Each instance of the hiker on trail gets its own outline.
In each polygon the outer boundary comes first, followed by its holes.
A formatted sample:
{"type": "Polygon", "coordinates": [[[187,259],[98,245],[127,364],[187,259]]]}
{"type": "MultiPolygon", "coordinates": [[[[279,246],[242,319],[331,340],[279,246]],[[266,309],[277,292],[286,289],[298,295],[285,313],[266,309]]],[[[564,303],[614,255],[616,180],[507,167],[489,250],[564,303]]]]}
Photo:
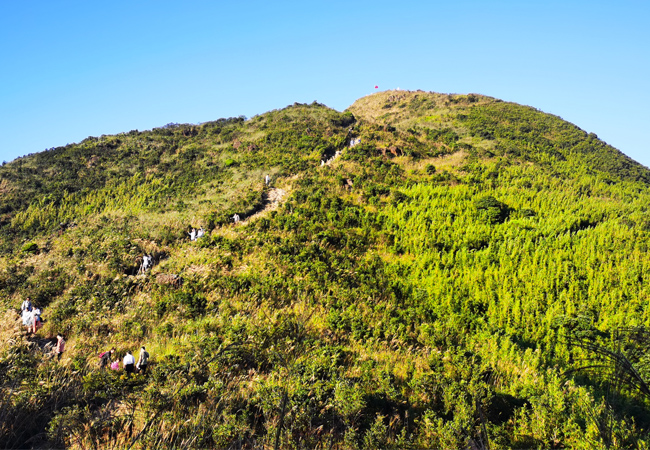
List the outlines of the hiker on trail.
{"type": "Polygon", "coordinates": [[[112,360],[112,356],[113,356],[115,352],[115,348],[114,347],[107,351],[104,352],[99,355],[100,361],[100,368],[103,369],[109,366],[112,360]]]}
{"type": "Polygon", "coordinates": [[[270,183],[270,176],[267,174],[265,177],[265,183],[267,187],[270,183]]]}
{"type": "Polygon", "coordinates": [[[190,233],[189,233],[191,241],[195,241],[196,239],[196,233],[197,233],[195,229],[193,227],[190,233]]]}
{"type": "Polygon", "coordinates": [[[24,310],[22,310],[22,315],[21,313],[23,325],[27,327],[30,322],[31,318],[31,311],[30,311],[26,309],[24,310]]]}
{"type": "Polygon", "coordinates": [[[26,310],[31,311],[32,309],[32,304],[29,296],[22,302],[21,307],[21,311],[25,311],[26,310]]]}
{"type": "Polygon", "coordinates": [[[65,349],[65,342],[64,338],[61,334],[57,334],[57,343],[55,348],[55,352],[57,356],[57,360],[59,361],[65,349]]]}
{"type": "MultiPolygon", "coordinates": [[[[32,310],[31,315],[32,313],[31,324],[31,333],[34,334],[42,327],[41,310],[37,307],[32,310]]],[[[30,331],[29,327],[28,329],[28,333],[30,331]]]]}
{"type": "Polygon", "coordinates": [[[152,265],[152,257],[148,255],[144,255],[143,257],[143,261],[140,268],[138,273],[140,273],[144,274],[152,265]]]}
{"type": "Polygon", "coordinates": [[[321,160],[321,166],[324,166],[325,165],[325,161],[323,160],[321,160]]]}
{"type": "Polygon", "coordinates": [[[136,365],[136,369],[142,373],[143,375],[146,374],[148,363],[149,355],[150,354],[146,351],[144,346],[142,346],[140,351],[139,358],[139,359],[136,365]]]}
{"type": "Polygon", "coordinates": [[[197,232],[196,234],[196,238],[197,240],[202,237],[204,236],[205,232],[202,226],[197,232]]]}
{"type": "Polygon", "coordinates": [[[33,322],[33,316],[31,311],[26,309],[22,313],[22,321],[24,326],[27,327],[27,332],[30,333],[32,328],[33,322]]]}
{"type": "Polygon", "coordinates": [[[127,352],[123,360],[124,368],[128,376],[130,376],[134,371],[135,359],[129,350],[127,352]]]}
{"type": "Polygon", "coordinates": [[[234,214],[232,218],[235,224],[237,224],[240,220],[240,218],[238,214],[234,214]]]}

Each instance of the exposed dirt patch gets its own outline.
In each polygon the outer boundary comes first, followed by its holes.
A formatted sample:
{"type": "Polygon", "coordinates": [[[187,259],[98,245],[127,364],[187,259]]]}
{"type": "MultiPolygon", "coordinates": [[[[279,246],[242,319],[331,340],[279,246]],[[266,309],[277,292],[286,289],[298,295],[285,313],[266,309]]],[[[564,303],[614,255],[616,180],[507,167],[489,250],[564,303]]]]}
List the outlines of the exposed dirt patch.
{"type": "Polygon", "coordinates": [[[267,197],[268,205],[265,209],[276,209],[282,199],[286,193],[284,189],[278,188],[274,188],[269,191],[267,197]]]}
{"type": "Polygon", "coordinates": [[[268,212],[276,209],[281,203],[286,194],[286,190],[279,188],[272,188],[266,193],[264,207],[259,211],[252,215],[241,223],[246,223],[251,220],[253,220],[268,212]]]}

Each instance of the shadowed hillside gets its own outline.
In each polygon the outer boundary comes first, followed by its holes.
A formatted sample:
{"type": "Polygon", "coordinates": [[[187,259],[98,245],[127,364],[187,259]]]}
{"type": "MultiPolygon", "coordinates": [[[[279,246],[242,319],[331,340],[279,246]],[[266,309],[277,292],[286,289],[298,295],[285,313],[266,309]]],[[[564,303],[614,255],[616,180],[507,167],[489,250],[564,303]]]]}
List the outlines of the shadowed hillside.
{"type": "Polygon", "coordinates": [[[7,448],[439,448],[595,448],[642,447],[649,437],[648,298],[650,215],[648,211],[650,172],[615,149],[556,116],[484,96],[390,91],[363,97],[342,114],[319,104],[298,104],[250,118],[232,118],[196,125],[170,125],[149,131],[103,136],[18,159],[0,167],[0,295],[3,308],[0,349],[0,443],[7,448]],[[119,359],[145,345],[152,358],[147,375],[100,369],[98,355],[114,346],[119,359]],[[43,309],[44,327],[32,337],[21,327],[19,305],[28,296],[43,309]],[[60,361],[51,354],[57,332],[68,342],[60,361]],[[191,241],[190,229],[204,228],[205,236],[191,241]],[[152,256],[152,268],[140,270],[144,255],[152,256]]]}

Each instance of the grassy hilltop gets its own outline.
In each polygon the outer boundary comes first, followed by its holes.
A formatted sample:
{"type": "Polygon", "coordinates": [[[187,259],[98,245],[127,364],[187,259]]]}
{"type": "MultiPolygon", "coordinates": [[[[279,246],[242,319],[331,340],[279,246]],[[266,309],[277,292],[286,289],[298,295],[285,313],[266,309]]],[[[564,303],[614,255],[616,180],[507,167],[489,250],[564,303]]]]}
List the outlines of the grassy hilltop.
{"type": "Polygon", "coordinates": [[[535,109],[483,96],[390,91],[363,97],[342,114],[321,104],[298,104],[250,118],[229,118],[197,125],[170,125],[149,131],[97,137],[15,160],[0,167],[0,444],[9,448],[310,448],[645,448],[650,438],[650,361],[649,307],[650,171],[578,127],[535,109]],[[150,374],[128,378],[121,372],[99,371],[98,354],[114,345],[120,358],[144,344],[151,355],[150,374]],[[46,323],[35,338],[24,334],[17,309],[27,296],[43,308],[46,323]],[[61,331],[68,343],[60,363],[50,357],[52,337],[61,331]],[[144,275],[137,273],[144,254],[153,255],[154,267],[144,275]],[[192,243],[187,232],[201,226],[207,235],[192,243]]]}

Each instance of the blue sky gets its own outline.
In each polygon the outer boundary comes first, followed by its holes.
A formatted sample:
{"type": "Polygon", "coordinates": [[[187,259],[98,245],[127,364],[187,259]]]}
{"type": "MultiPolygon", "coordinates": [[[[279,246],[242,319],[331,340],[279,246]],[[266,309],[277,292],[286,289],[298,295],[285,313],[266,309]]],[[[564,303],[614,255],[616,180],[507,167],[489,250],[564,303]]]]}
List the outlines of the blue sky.
{"type": "Polygon", "coordinates": [[[252,116],[296,102],[318,101],[341,111],[378,87],[460,93],[479,93],[531,106],[557,115],[596,135],[641,163],[650,166],[650,150],[646,136],[650,121],[650,4],[639,1],[434,1],[314,1],[310,2],[124,1],[99,2],[26,0],[0,2],[0,162],[98,135],[149,129],[172,122],[197,123],[238,115],[252,116]]]}

